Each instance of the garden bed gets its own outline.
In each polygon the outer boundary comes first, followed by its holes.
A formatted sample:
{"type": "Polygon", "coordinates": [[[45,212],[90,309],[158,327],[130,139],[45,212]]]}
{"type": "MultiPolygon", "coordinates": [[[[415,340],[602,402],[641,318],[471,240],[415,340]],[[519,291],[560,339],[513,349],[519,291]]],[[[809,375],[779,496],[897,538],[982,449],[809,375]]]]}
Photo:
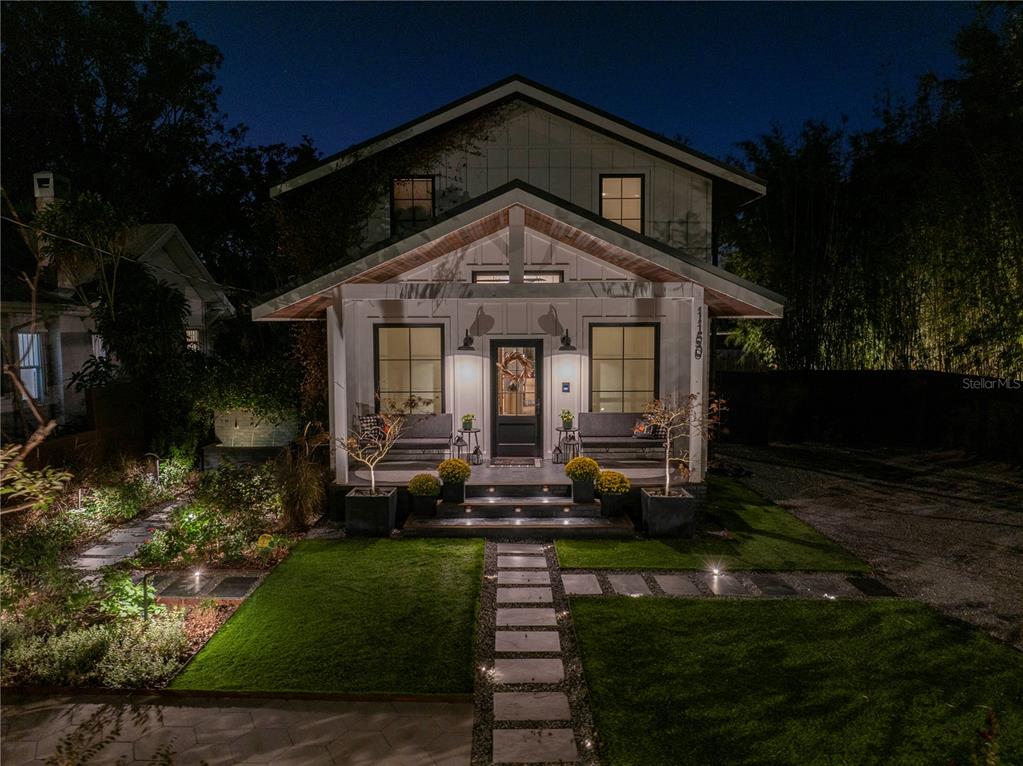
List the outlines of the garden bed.
{"type": "Polygon", "coordinates": [[[951,621],[922,605],[910,602],[725,602],[574,598],[571,607],[600,741],[602,761],[610,766],[656,766],[682,763],[799,764],[841,763],[891,766],[924,764],[1015,763],[1023,761],[1023,656],[962,623],[951,621]],[[987,761],[978,730],[986,728],[989,709],[996,714],[1001,761],[987,761]]]}
{"type": "Polygon", "coordinates": [[[565,569],[605,569],[668,570],[707,569],[716,566],[737,570],[841,571],[860,572],[869,569],[865,563],[791,514],[732,479],[713,477],[709,480],[707,510],[699,522],[696,539],[624,540],[557,540],[556,545],[560,566],[565,569]]]}
{"type": "Polygon", "coordinates": [[[381,540],[310,540],[299,543],[285,561],[274,570],[170,686],[174,689],[202,691],[330,692],[412,694],[459,694],[473,691],[473,637],[482,570],[483,542],[479,540],[381,540]]]}

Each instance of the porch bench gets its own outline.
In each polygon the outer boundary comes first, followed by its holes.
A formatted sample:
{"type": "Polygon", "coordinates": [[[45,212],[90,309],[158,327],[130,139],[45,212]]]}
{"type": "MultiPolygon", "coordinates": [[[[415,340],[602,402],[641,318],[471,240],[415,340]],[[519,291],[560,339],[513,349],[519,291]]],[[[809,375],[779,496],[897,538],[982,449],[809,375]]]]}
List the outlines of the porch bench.
{"type": "Polygon", "coordinates": [[[453,415],[448,412],[438,414],[415,414],[407,416],[403,431],[392,447],[392,451],[415,452],[445,452],[450,450],[453,433],[453,415]]]}
{"type": "Polygon", "coordinates": [[[578,428],[580,441],[583,453],[595,451],[645,452],[656,449],[659,454],[663,444],[660,439],[641,439],[633,437],[633,428],[637,420],[643,419],[643,413],[633,413],[579,412],[578,417],[578,428]]]}

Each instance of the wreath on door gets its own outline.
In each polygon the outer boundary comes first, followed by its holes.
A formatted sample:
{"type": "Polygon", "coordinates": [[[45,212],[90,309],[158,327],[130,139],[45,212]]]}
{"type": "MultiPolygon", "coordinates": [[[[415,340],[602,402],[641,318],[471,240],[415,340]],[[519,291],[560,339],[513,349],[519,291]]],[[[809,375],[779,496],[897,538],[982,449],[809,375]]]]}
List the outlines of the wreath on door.
{"type": "Polygon", "coordinates": [[[533,377],[533,363],[522,351],[513,351],[496,363],[503,380],[508,380],[508,390],[517,390],[518,384],[533,377]],[[514,369],[511,364],[518,362],[518,368],[514,369]]]}

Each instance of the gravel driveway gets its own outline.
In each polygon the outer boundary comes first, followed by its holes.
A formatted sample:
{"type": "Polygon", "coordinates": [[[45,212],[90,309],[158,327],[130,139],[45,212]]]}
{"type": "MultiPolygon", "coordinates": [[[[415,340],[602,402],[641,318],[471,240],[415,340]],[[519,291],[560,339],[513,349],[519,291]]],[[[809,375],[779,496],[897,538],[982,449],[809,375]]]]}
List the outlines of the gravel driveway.
{"type": "Polygon", "coordinates": [[[756,446],[721,444],[715,446],[716,457],[752,472],[741,480],[869,562],[900,594],[927,602],[944,612],[974,624],[1023,650],[1023,469],[969,459],[960,453],[854,449],[812,444],[756,446]]]}

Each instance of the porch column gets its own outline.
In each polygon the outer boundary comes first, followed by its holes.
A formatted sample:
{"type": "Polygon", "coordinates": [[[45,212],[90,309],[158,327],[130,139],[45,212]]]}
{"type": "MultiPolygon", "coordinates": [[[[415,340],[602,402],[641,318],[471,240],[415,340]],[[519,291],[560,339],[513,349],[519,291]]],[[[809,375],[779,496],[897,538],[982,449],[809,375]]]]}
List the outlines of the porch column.
{"type": "MultiPolygon", "coordinates": [[[[696,395],[696,404],[700,409],[700,419],[706,416],[707,401],[706,400],[709,368],[707,364],[708,342],[708,322],[707,309],[704,303],[704,291],[702,286],[693,285],[693,299],[690,304],[692,313],[690,327],[690,378],[689,382],[690,393],[696,395]]],[[[706,441],[700,433],[690,435],[689,444],[691,482],[700,482],[704,480],[706,472],[706,441]]]]}
{"type": "Polygon", "coordinates": [[[508,260],[509,270],[509,283],[516,283],[521,284],[524,280],[524,252],[525,246],[524,219],[524,209],[519,206],[513,206],[509,210],[508,260]]]}
{"type": "Polygon", "coordinates": [[[342,319],[341,300],[326,309],[327,336],[328,397],[330,431],[332,438],[330,446],[336,484],[346,484],[349,478],[347,453],[338,446],[338,440],[344,440],[348,437],[346,343],[342,319]]]}

